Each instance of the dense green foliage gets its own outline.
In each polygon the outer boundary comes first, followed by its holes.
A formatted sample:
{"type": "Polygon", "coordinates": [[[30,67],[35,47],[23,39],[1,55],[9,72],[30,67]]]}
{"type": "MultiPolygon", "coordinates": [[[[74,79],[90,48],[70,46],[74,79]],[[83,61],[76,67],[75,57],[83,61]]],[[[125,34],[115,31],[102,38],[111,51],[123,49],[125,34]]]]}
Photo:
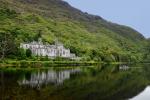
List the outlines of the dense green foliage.
{"type": "Polygon", "coordinates": [[[150,38],[149,40],[148,38],[147,43],[143,52],[144,52],[144,60],[145,62],[149,62],[150,60],[150,38]]]}
{"type": "MultiPolygon", "coordinates": [[[[116,61],[123,61],[127,62],[132,61],[141,61],[144,57],[142,52],[145,44],[146,46],[145,38],[141,34],[134,30],[128,27],[112,23],[105,20],[98,16],[91,15],[80,11],[72,7],[65,2],[58,0],[5,0],[0,0],[0,31],[5,32],[9,31],[10,33],[15,34],[14,41],[19,48],[19,44],[23,42],[28,42],[36,40],[40,37],[46,42],[53,44],[56,39],[63,43],[66,48],[70,48],[71,52],[75,53],[79,56],[84,60],[91,60],[111,62],[116,61]]],[[[28,57],[31,55],[24,55],[24,51],[20,52],[17,47],[15,51],[19,51],[23,58],[28,57]]],[[[18,55],[14,55],[17,59],[18,59],[18,55]]],[[[10,56],[5,56],[8,57],[10,56]]]]}
{"type": "Polygon", "coordinates": [[[0,58],[3,59],[7,56],[11,56],[16,54],[17,50],[16,42],[15,41],[15,37],[16,35],[12,33],[11,33],[8,31],[3,31],[5,32],[0,32],[0,58]]]}

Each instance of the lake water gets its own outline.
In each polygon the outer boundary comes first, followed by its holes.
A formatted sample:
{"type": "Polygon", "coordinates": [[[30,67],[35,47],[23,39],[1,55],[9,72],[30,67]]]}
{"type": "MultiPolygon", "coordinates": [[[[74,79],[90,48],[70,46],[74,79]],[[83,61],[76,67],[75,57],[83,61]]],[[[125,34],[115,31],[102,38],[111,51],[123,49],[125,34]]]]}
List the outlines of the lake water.
{"type": "Polygon", "coordinates": [[[70,67],[62,68],[62,67],[35,69],[0,69],[0,100],[150,100],[150,70],[149,65],[145,64],[146,65],[136,64],[134,65],[106,65],[79,67],[70,67]]]}
{"type": "Polygon", "coordinates": [[[146,87],[144,91],[143,91],[135,97],[129,100],[150,100],[150,87],[148,85],[147,89],[146,87]]]}

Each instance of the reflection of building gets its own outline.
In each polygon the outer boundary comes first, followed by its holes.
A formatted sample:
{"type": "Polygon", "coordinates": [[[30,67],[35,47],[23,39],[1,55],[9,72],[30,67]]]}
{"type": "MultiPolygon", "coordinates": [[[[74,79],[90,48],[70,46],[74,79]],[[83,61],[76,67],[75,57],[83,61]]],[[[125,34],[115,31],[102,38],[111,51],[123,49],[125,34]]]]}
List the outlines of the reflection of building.
{"type": "Polygon", "coordinates": [[[119,70],[129,70],[130,67],[126,65],[120,65],[119,68],[119,70]]]}
{"type": "Polygon", "coordinates": [[[18,81],[19,85],[28,85],[32,87],[40,87],[41,85],[45,85],[49,83],[60,84],[61,84],[65,81],[63,80],[70,79],[70,75],[73,74],[80,72],[80,69],[71,69],[73,70],[69,70],[59,71],[59,72],[52,70],[48,70],[50,71],[44,72],[32,73],[30,77],[30,79],[26,79],[26,77],[24,77],[24,79],[20,81],[18,81]]]}
{"type": "Polygon", "coordinates": [[[79,58],[75,56],[77,55],[71,53],[70,50],[71,49],[67,49],[62,45],[64,44],[59,43],[55,43],[55,45],[50,45],[48,44],[44,45],[42,41],[37,42],[33,41],[35,42],[27,43],[21,43],[20,47],[24,49],[30,49],[32,52],[32,54],[40,56],[47,56],[51,58],[58,57],[68,58],[73,59],[77,59],[79,58]]]}

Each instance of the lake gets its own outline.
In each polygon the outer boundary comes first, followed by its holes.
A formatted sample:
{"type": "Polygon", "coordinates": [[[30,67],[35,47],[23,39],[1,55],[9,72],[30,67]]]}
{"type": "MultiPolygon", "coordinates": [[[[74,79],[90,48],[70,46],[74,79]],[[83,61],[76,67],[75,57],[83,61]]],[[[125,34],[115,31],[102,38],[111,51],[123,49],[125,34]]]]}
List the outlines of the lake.
{"type": "Polygon", "coordinates": [[[82,67],[84,66],[72,67],[55,67],[36,69],[16,69],[10,68],[4,69],[0,69],[0,100],[149,100],[150,96],[150,69],[148,64],[133,64],[131,65],[108,65],[90,66],[82,67]]]}

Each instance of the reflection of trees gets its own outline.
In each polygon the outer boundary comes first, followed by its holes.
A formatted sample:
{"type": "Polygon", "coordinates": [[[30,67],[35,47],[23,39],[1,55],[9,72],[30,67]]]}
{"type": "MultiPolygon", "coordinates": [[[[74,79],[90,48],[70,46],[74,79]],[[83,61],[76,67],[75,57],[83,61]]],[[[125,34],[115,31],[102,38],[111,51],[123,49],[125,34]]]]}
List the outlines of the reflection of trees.
{"type": "Polygon", "coordinates": [[[122,71],[119,70],[120,65],[106,65],[103,67],[99,68],[95,67],[85,68],[80,68],[83,70],[78,69],[70,70],[71,69],[66,69],[57,71],[53,70],[44,71],[44,72],[39,69],[39,71],[34,70],[30,71],[15,71],[11,72],[9,71],[5,71],[2,73],[0,73],[0,100],[30,100],[31,98],[34,100],[71,100],[69,99],[76,100],[123,100],[134,97],[135,96],[145,89],[146,86],[149,85],[149,79],[150,81],[149,74],[150,69],[148,65],[145,69],[146,64],[145,66],[137,65],[130,65],[130,70],[122,71]],[[141,69],[136,69],[132,67],[145,67],[141,69]],[[41,88],[38,90],[37,86],[41,88]],[[80,72],[79,73],[81,74],[74,74],[76,73],[80,72]],[[3,86],[3,91],[2,92],[2,88],[3,86]],[[53,85],[56,84],[57,86],[53,85]],[[3,81],[3,85],[2,84],[3,81]]]}
{"type": "Polygon", "coordinates": [[[3,71],[0,71],[1,78],[0,87],[0,93],[3,93],[1,94],[2,96],[0,98],[1,99],[3,100],[4,95],[3,97],[4,89],[4,75],[3,71]]]}
{"type": "Polygon", "coordinates": [[[30,77],[30,79],[28,79],[25,77],[21,80],[18,81],[19,85],[28,85],[32,87],[40,87],[42,85],[47,85],[49,83],[57,84],[61,84],[65,81],[63,80],[70,79],[70,75],[76,73],[80,72],[80,69],[74,69],[70,70],[58,71],[50,70],[46,72],[40,72],[40,71],[37,73],[32,73],[30,77]]]}

